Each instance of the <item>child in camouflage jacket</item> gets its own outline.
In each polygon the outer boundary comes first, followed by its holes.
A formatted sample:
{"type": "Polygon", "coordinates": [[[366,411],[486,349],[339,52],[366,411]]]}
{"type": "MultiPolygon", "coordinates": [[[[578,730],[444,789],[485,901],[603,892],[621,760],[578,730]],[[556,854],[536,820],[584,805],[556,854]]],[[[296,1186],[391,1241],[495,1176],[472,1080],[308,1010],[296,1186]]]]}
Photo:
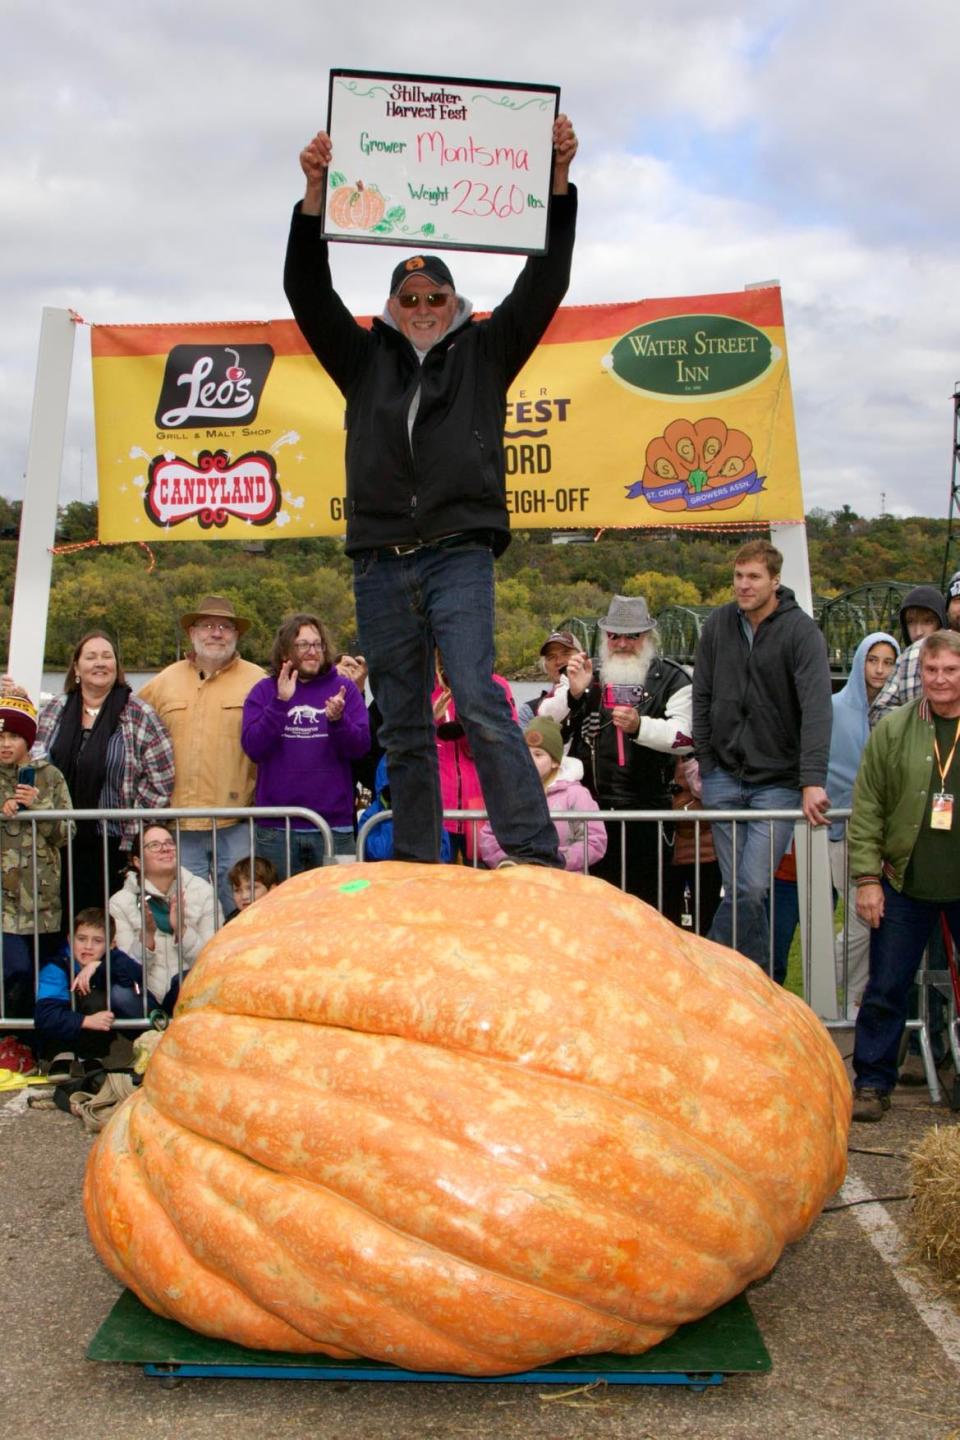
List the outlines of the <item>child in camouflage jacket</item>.
{"type": "Polygon", "coordinates": [[[0,695],[0,882],[2,889],[4,1012],[6,1017],[31,1018],[34,1010],[34,929],[38,935],[41,962],[58,947],[61,922],[60,877],[60,848],[68,841],[69,821],[32,821],[27,817],[43,810],[70,809],[71,801],[67,785],[60,771],[46,759],[30,760],[29,752],[36,735],[36,710],[24,696],[0,695]]]}

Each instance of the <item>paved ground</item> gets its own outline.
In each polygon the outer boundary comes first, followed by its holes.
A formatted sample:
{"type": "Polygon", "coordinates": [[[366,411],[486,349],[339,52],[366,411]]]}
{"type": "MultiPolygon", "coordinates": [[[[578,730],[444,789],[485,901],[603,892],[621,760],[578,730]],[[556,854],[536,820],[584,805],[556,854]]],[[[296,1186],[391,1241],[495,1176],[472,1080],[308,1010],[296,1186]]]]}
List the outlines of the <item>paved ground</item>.
{"type": "MultiPolygon", "coordinates": [[[[168,1390],[135,1367],[88,1363],[83,1350],[119,1292],[89,1247],[78,1197],[89,1143],[78,1122],[60,1113],[25,1109],[21,1093],[0,1098],[0,1235],[5,1323],[0,1396],[0,1440],[108,1440],[142,1436],[235,1437],[239,1429],[279,1440],[297,1436],[403,1440],[407,1437],[535,1437],[540,1440],[580,1437],[735,1437],[739,1440],[898,1440],[902,1437],[960,1438],[960,1310],[921,1279],[917,1295],[906,1293],[889,1261],[908,1207],[900,1200],[824,1214],[807,1237],[786,1254],[774,1274],[751,1292],[751,1303],[775,1365],[769,1376],[738,1379],[698,1395],[678,1389],[614,1388],[589,1395],[561,1396],[539,1387],[193,1380],[168,1390]]],[[[894,1108],[881,1126],[855,1128],[852,1146],[904,1151],[933,1123],[960,1124],[960,1117],[930,1106],[924,1093],[897,1091],[894,1108]]],[[[900,1195],[906,1188],[906,1164],[897,1156],[852,1153],[847,1195],[900,1195]]],[[[912,1270],[904,1283],[918,1287],[912,1270]]]]}

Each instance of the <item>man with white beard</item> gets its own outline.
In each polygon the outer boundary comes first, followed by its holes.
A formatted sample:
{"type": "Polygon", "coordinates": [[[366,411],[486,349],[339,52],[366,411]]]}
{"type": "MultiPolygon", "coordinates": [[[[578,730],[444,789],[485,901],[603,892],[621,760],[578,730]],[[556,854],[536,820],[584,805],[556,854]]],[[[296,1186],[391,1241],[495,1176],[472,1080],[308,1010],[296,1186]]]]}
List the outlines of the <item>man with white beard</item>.
{"type": "MultiPolygon", "coordinates": [[[[595,677],[589,664],[568,670],[572,740],[569,752],[584,763],[585,779],[602,809],[637,810],[671,810],[676,757],[692,752],[691,679],[681,667],[659,655],[656,631],[644,597],[613,596],[607,616],[601,622],[600,675],[595,677]]],[[[652,823],[609,823],[607,853],[591,872],[656,906],[660,888],[657,826],[652,823]]],[[[672,918],[679,919],[679,904],[670,893],[671,836],[666,833],[663,849],[663,909],[672,918]]]]}

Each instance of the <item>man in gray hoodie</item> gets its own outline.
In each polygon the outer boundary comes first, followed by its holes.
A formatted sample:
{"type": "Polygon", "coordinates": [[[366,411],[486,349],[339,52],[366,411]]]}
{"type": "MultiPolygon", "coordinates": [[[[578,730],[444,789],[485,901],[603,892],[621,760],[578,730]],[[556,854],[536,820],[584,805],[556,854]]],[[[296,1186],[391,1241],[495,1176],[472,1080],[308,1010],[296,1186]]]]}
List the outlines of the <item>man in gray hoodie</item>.
{"type": "MultiPolygon", "coordinates": [[[[813,620],[798,606],[793,592],[779,583],[783,555],[767,540],[756,540],[743,545],[734,559],[734,600],[707,617],[698,644],[693,677],[693,735],[705,809],[791,810],[801,808],[810,824],[822,825],[829,802],[825,787],[832,721],[831,684],[824,638],[813,620]]],[[[714,823],[713,837],[725,892],[708,935],[767,968],[770,954],[767,901],[771,872],[771,828],[774,870],[788,847],[793,827],[790,821],[742,824],[714,823]]]]}

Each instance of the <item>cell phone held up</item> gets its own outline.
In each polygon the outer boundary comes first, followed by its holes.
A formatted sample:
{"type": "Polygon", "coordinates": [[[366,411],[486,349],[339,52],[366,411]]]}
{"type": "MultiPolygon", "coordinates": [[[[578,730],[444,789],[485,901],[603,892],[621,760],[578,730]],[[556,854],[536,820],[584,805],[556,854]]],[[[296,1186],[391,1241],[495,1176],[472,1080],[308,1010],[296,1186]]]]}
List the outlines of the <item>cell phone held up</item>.
{"type": "Polygon", "coordinates": [[[157,929],[161,934],[170,935],[174,932],[170,917],[170,909],[169,902],[162,897],[146,896],[146,903],[154,920],[157,929]]]}
{"type": "MultiPolygon", "coordinates": [[[[19,767],[17,782],[19,786],[25,786],[34,787],[36,783],[36,768],[32,765],[27,765],[19,767]]],[[[18,810],[23,810],[29,807],[22,803],[18,803],[18,810]]]]}
{"type": "MultiPolygon", "coordinates": [[[[642,686],[626,684],[606,684],[603,693],[603,704],[605,708],[612,710],[620,706],[630,706],[639,707],[643,700],[645,693],[642,686]]],[[[616,738],[618,766],[623,767],[626,763],[626,759],[623,732],[617,728],[616,738]]]]}

